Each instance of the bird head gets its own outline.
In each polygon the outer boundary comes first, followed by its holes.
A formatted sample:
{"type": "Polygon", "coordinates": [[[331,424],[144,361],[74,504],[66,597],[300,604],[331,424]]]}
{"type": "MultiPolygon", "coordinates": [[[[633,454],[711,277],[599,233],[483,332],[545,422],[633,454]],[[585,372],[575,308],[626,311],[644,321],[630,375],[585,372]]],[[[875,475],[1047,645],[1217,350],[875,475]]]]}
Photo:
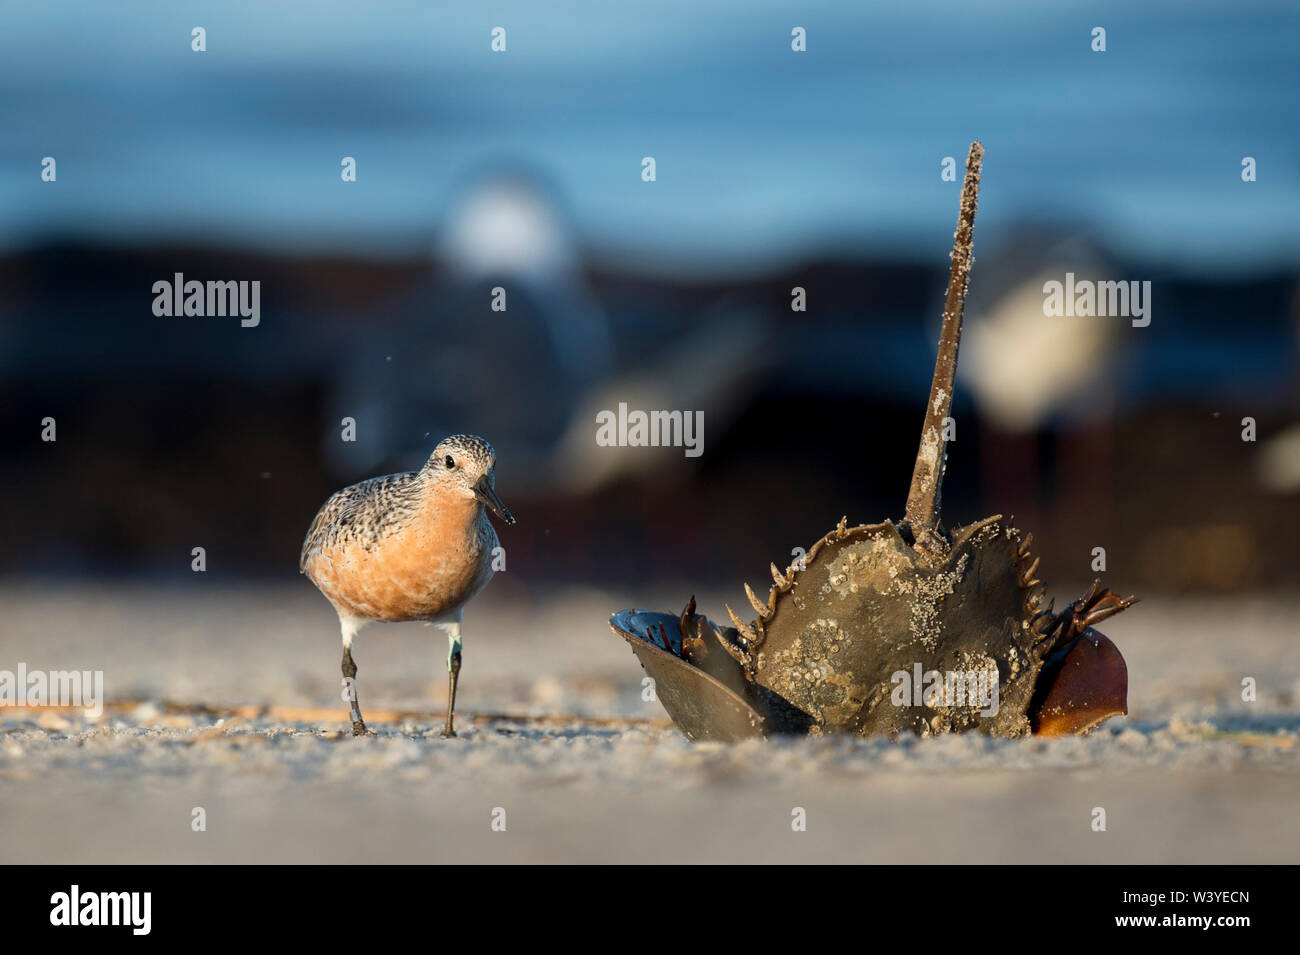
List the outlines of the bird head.
{"type": "Polygon", "coordinates": [[[476,499],[507,524],[514,525],[516,521],[509,509],[499,498],[494,489],[495,478],[494,469],[496,457],[494,449],[484,439],[471,435],[455,435],[443,439],[435,448],[423,470],[426,479],[455,494],[476,499]]]}

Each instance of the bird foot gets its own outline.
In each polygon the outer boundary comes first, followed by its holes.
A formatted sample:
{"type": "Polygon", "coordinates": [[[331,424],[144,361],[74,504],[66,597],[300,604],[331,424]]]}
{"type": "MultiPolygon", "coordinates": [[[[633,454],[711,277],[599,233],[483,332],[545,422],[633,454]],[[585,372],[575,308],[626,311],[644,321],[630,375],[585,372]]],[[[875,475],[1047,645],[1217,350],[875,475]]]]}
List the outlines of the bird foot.
{"type": "Polygon", "coordinates": [[[363,721],[359,720],[354,720],[352,725],[353,727],[353,736],[362,736],[367,735],[367,729],[363,721]]]}
{"type": "Polygon", "coordinates": [[[444,727],[440,734],[442,738],[456,738],[458,735],[452,727],[444,727]]]}

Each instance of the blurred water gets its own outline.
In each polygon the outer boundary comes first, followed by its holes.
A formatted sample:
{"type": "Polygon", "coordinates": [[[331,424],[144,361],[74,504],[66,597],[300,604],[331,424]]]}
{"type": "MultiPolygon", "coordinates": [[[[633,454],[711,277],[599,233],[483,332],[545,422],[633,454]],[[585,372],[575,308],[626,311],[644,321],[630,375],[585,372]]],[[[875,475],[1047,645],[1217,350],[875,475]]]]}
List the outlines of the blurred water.
{"type": "Polygon", "coordinates": [[[556,185],[584,247],[675,268],[749,267],[828,248],[941,258],[948,249],[957,183],[940,182],[939,162],[980,137],[988,149],[980,231],[991,237],[1030,221],[1089,231],[1120,253],[1196,270],[1246,271],[1294,264],[1300,254],[1300,134],[1294,117],[1300,67],[1300,9],[1293,3],[1025,3],[785,4],[747,0],[629,4],[496,2],[492,4],[231,2],[29,5],[6,0],[0,71],[0,247],[17,248],[49,236],[75,234],[117,241],[147,237],[194,238],[268,248],[384,255],[428,246],[463,186],[486,167],[505,162],[528,169],[556,185]],[[345,188],[338,177],[341,156],[356,156],[360,181],[345,188]],[[1242,183],[1239,163],[1247,155],[1257,158],[1259,182],[1242,183]],[[508,53],[489,51],[493,26],[507,28],[508,53]],[[58,183],[40,182],[40,159],[58,160],[58,183]],[[807,28],[808,52],[790,51],[791,27],[807,28]],[[1090,30],[1106,27],[1108,52],[1090,51],[1090,30]],[[207,29],[207,53],[189,49],[193,26],[207,29]],[[640,160],[657,159],[658,182],[642,183],[640,160]]]}

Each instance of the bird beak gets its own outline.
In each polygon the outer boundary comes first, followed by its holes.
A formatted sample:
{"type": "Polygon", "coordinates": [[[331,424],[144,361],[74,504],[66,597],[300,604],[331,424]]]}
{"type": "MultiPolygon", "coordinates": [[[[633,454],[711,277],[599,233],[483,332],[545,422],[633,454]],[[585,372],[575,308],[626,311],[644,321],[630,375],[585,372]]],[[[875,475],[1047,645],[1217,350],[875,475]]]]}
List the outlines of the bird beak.
{"type": "Polygon", "coordinates": [[[509,509],[498,497],[490,483],[488,477],[485,475],[478,480],[473,489],[475,496],[495,515],[510,525],[514,525],[516,521],[509,509]]]}

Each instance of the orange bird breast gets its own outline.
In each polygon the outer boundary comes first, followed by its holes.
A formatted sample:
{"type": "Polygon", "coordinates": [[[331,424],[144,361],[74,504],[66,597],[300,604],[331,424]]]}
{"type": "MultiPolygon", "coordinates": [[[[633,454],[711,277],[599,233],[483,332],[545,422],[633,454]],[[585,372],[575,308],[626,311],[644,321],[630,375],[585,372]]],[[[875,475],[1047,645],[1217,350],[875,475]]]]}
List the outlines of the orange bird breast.
{"type": "Polygon", "coordinates": [[[322,548],[310,561],[306,573],[341,613],[377,621],[432,620],[455,614],[492,577],[491,560],[496,534],[476,501],[428,501],[409,521],[374,540],[350,538],[322,548]]]}

